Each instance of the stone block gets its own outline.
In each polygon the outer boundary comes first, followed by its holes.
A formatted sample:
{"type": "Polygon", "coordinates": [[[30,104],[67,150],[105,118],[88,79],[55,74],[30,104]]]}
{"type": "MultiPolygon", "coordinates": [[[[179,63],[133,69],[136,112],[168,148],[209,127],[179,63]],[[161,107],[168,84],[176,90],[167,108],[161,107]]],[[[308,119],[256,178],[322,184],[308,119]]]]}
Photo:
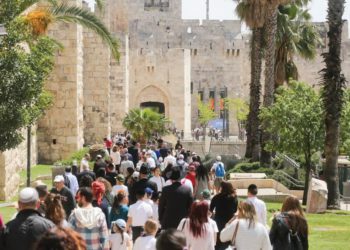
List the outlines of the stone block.
{"type": "Polygon", "coordinates": [[[328,192],[327,183],[324,181],[318,179],[312,178],[310,179],[309,186],[308,195],[306,211],[308,213],[323,213],[326,211],[327,207],[328,192]]]}

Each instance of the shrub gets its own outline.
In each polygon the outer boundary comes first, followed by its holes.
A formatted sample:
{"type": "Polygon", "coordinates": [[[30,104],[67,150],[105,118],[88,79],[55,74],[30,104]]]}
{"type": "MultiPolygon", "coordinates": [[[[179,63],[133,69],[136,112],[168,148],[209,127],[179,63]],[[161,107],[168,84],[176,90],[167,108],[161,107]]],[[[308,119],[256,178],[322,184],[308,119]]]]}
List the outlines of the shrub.
{"type": "Polygon", "coordinates": [[[82,158],[83,158],[85,154],[89,152],[89,148],[85,147],[80,150],[75,152],[66,159],[57,162],[60,163],[63,165],[72,165],[74,159],[78,161],[78,164],[82,158]]]}

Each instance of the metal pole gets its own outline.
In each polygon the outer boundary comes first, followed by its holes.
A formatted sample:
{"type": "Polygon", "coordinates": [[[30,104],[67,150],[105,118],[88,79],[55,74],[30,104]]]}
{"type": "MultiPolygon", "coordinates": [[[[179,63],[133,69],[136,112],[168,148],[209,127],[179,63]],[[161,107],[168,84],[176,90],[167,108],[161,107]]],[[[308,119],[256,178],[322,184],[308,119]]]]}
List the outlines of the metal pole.
{"type": "Polygon", "coordinates": [[[27,187],[30,187],[31,167],[31,128],[30,124],[27,128],[27,187]]]}

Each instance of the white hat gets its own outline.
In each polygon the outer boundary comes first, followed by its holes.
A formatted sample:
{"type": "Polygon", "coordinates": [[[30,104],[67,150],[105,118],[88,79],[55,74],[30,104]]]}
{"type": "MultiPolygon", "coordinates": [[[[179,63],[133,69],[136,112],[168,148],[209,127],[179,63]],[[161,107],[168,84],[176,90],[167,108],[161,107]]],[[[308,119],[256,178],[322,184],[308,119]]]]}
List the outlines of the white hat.
{"type": "Polygon", "coordinates": [[[221,161],[221,156],[219,154],[216,158],[217,161],[221,161]]]}
{"type": "Polygon", "coordinates": [[[132,175],[133,178],[138,178],[140,174],[139,172],[135,171],[132,175]]]}
{"type": "Polygon", "coordinates": [[[19,202],[26,204],[28,203],[35,202],[39,200],[39,196],[37,191],[33,188],[29,187],[22,189],[19,194],[19,202]]]}
{"type": "Polygon", "coordinates": [[[54,182],[54,183],[63,182],[64,182],[64,178],[63,175],[57,175],[56,177],[55,175],[54,182]]]}

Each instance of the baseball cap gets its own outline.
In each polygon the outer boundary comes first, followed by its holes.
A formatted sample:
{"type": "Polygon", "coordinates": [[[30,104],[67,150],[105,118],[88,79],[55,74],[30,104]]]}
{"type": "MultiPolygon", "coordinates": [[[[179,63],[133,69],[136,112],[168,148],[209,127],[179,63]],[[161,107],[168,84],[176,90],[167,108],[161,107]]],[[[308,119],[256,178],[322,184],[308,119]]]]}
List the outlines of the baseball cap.
{"type": "Polygon", "coordinates": [[[201,193],[201,196],[205,199],[210,199],[211,193],[210,195],[210,191],[208,189],[204,189],[201,193]]]}
{"type": "Polygon", "coordinates": [[[221,161],[221,156],[219,154],[216,158],[217,161],[221,161]]]}
{"type": "Polygon", "coordinates": [[[56,177],[55,175],[54,182],[55,183],[60,182],[64,182],[64,178],[63,175],[57,175],[56,177]]]}
{"type": "Polygon", "coordinates": [[[122,219],[118,219],[118,220],[112,222],[112,226],[114,224],[116,224],[120,229],[125,230],[126,226],[126,222],[122,219]]]}
{"type": "Polygon", "coordinates": [[[145,189],[145,193],[149,195],[153,194],[154,191],[150,188],[148,187],[146,188],[145,189]]]}
{"type": "Polygon", "coordinates": [[[38,193],[34,188],[28,187],[23,189],[22,189],[19,194],[19,202],[26,204],[29,203],[38,201],[39,197],[38,193]]]}
{"type": "Polygon", "coordinates": [[[132,174],[133,179],[134,178],[138,178],[140,173],[136,171],[132,174]]]}
{"type": "Polygon", "coordinates": [[[121,182],[124,182],[125,181],[125,177],[121,174],[117,175],[116,179],[121,182]]]}
{"type": "Polygon", "coordinates": [[[101,156],[100,154],[96,156],[97,159],[101,159],[102,158],[102,154],[101,156]]]}

